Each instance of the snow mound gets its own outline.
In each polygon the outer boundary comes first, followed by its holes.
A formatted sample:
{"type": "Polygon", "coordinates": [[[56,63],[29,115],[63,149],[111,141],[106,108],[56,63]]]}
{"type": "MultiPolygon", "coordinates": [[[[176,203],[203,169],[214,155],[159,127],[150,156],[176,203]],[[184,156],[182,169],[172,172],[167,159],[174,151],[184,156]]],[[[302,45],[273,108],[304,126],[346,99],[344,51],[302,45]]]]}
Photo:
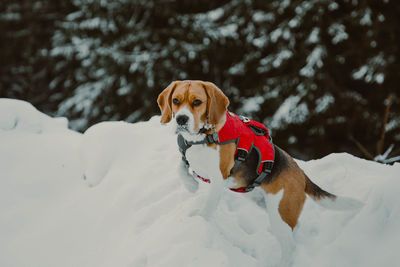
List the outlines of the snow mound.
{"type": "MultiPolygon", "coordinates": [[[[118,122],[106,122],[90,127],[83,136],[66,129],[55,132],[32,133],[29,127],[24,131],[0,131],[0,170],[0,266],[126,266],[143,267],[166,266],[273,266],[280,261],[280,249],[277,241],[270,231],[268,215],[260,191],[243,195],[225,190],[214,218],[207,220],[199,216],[191,215],[204,203],[209,184],[201,183],[198,191],[194,194],[187,191],[180,180],[180,156],[176,143],[176,138],[170,125],[160,126],[158,117],[153,117],[150,121],[133,124],[118,122]]],[[[297,245],[293,266],[398,266],[397,245],[400,241],[400,209],[398,205],[400,198],[400,164],[388,166],[360,159],[347,154],[332,154],[322,159],[298,163],[315,183],[333,193],[358,199],[366,204],[358,213],[349,211],[343,212],[324,209],[308,198],[294,234],[297,245]]],[[[35,116],[37,111],[33,109],[24,117],[35,116]]],[[[0,111],[4,108],[0,101],[0,111]]]]}
{"type": "Polygon", "coordinates": [[[68,120],[62,117],[58,118],[52,118],[38,111],[34,106],[27,102],[21,100],[2,98],[0,98],[0,130],[17,130],[28,131],[36,133],[41,133],[44,131],[50,131],[65,130],[68,126],[68,120]]]}

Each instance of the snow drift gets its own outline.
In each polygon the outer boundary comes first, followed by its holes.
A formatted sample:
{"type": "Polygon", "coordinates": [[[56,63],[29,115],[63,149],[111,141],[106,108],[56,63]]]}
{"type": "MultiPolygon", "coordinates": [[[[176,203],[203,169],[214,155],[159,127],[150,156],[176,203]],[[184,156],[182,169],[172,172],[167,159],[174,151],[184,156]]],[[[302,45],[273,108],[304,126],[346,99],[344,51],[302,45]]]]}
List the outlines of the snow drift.
{"type": "MultiPolygon", "coordinates": [[[[180,157],[173,131],[169,126],[160,126],[158,117],[142,123],[105,122],[93,126],[84,135],[68,130],[65,125],[65,119],[52,119],[34,109],[30,104],[20,101],[0,99],[0,266],[209,266],[272,266],[280,260],[279,244],[269,230],[269,220],[259,192],[244,194],[225,191],[214,218],[207,221],[200,217],[191,215],[205,200],[208,184],[201,184],[198,193],[188,193],[179,180],[180,157]]],[[[335,194],[352,197],[362,201],[366,204],[359,212],[326,210],[308,198],[294,234],[297,245],[294,266],[397,266],[399,261],[397,245],[400,241],[400,164],[387,166],[360,159],[347,154],[332,154],[322,159],[298,163],[315,183],[335,194]]]]}

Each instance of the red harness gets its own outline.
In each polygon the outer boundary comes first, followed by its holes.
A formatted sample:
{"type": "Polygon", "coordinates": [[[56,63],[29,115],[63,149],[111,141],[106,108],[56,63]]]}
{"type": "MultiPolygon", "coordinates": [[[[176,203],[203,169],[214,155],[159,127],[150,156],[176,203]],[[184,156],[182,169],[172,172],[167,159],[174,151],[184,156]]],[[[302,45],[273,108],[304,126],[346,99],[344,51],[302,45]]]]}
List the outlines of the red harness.
{"type": "MultiPolygon", "coordinates": [[[[252,191],[254,187],[259,186],[272,169],[274,160],[274,147],[267,128],[262,124],[242,116],[239,116],[231,112],[227,112],[226,117],[226,122],[220,131],[213,134],[207,135],[204,141],[196,142],[188,142],[180,135],[178,135],[178,143],[183,156],[182,158],[189,167],[189,164],[185,156],[186,149],[192,145],[209,143],[224,144],[235,142],[236,144],[235,159],[235,164],[231,171],[245,160],[250,150],[254,149],[258,152],[259,158],[256,171],[258,176],[252,184],[248,186],[231,190],[236,192],[245,193],[252,191]]],[[[209,184],[210,180],[195,174],[196,177],[209,184]]]]}
{"type": "Polygon", "coordinates": [[[260,158],[258,168],[258,173],[261,173],[263,169],[263,165],[267,162],[274,162],[274,150],[268,129],[264,125],[260,123],[242,116],[238,116],[231,112],[227,112],[226,121],[222,129],[218,133],[219,143],[223,144],[235,141],[237,145],[235,155],[237,155],[238,151],[241,150],[245,151],[247,153],[254,147],[258,150],[260,158]]]}

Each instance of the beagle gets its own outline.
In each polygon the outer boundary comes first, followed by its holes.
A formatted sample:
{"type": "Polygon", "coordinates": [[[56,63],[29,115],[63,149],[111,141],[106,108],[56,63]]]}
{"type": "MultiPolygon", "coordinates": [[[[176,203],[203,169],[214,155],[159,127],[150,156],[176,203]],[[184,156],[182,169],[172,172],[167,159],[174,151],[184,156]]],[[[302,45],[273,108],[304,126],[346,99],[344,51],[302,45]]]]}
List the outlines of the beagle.
{"type": "MultiPolygon", "coordinates": [[[[191,145],[185,153],[185,159],[191,168],[198,176],[211,181],[210,193],[201,214],[206,217],[211,216],[218,203],[221,189],[226,181],[234,189],[246,187],[257,179],[257,163],[260,156],[254,149],[250,150],[245,160],[235,167],[235,155],[237,143],[233,142],[223,143],[203,142],[207,136],[219,132],[227,121],[229,100],[219,88],[211,82],[195,81],[174,81],[161,92],[157,100],[161,113],[161,123],[168,123],[174,118],[176,125],[176,132],[184,138],[186,142],[199,145],[191,145]]],[[[335,202],[336,196],[323,190],[311,181],[299,167],[290,155],[278,147],[274,145],[274,160],[271,172],[260,182],[259,187],[263,190],[267,209],[270,219],[271,228],[280,243],[282,251],[282,257],[281,266],[289,265],[291,261],[291,256],[295,246],[292,235],[292,231],[296,226],[306,198],[306,194],[316,201],[322,201],[335,202]]],[[[192,191],[196,190],[198,183],[187,175],[183,177],[185,185],[192,191]]]]}

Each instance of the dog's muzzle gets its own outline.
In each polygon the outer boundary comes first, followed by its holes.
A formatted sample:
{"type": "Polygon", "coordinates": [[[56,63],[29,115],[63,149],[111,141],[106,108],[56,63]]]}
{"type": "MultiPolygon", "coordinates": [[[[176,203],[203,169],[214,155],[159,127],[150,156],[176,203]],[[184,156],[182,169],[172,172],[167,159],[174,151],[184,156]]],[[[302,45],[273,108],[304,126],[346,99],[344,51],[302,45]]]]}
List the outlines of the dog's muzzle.
{"type": "Polygon", "coordinates": [[[179,115],[176,117],[176,121],[179,126],[183,126],[186,125],[189,119],[190,118],[186,115],[179,115]]]}

